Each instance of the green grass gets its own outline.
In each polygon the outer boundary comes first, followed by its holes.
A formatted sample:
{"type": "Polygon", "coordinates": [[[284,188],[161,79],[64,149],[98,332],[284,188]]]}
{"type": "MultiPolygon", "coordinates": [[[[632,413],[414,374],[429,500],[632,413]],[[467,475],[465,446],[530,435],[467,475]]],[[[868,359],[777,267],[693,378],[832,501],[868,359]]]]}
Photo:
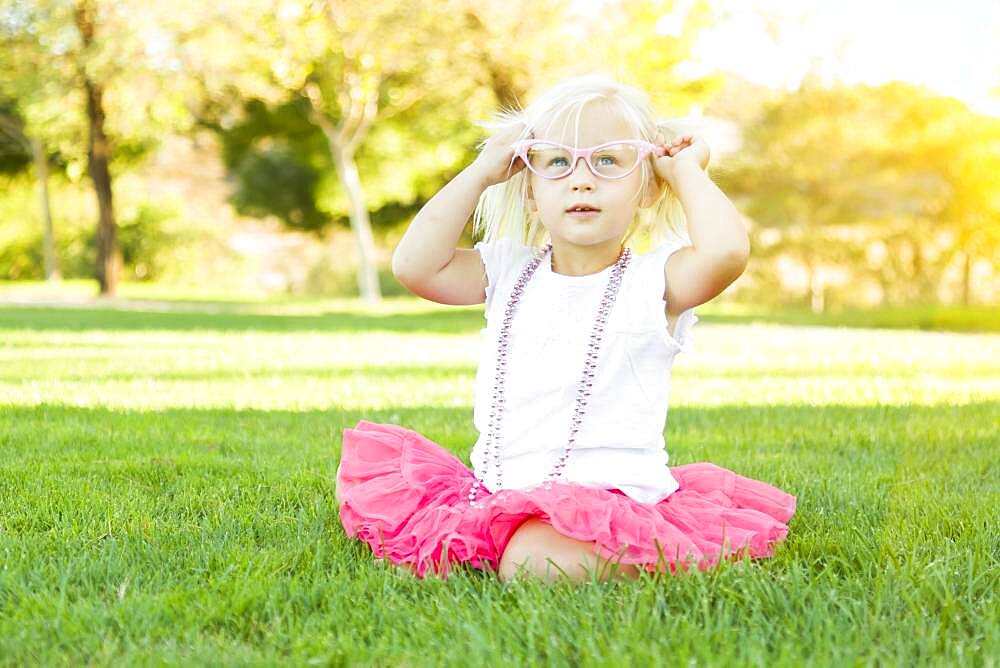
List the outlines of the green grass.
{"type": "MultiPolygon", "coordinates": [[[[709,313],[715,322],[741,323],[764,322],[778,324],[1000,333],[1000,310],[994,305],[957,306],[934,304],[896,306],[873,309],[833,308],[823,313],[815,313],[805,308],[770,307],[753,304],[740,304],[721,299],[698,308],[698,313],[709,313]]],[[[147,282],[121,282],[117,298],[106,300],[111,305],[164,309],[178,308],[188,311],[242,313],[259,313],[262,306],[272,313],[314,313],[329,309],[357,311],[357,300],[341,298],[332,299],[248,289],[240,291],[229,287],[181,286],[147,282]],[[154,305],[143,304],[143,300],[154,300],[154,305]]],[[[54,286],[44,281],[0,281],[0,302],[53,300],[91,302],[97,295],[97,284],[94,280],[71,279],[54,286]]],[[[407,297],[392,296],[384,298],[385,306],[375,309],[380,312],[425,311],[428,303],[407,297]]],[[[396,285],[384,285],[384,288],[398,289],[396,285]]]]}
{"type": "Polygon", "coordinates": [[[702,310],[694,353],[677,358],[666,434],[672,465],[708,460],[784,488],[799,497],[790,533],[771,559],[682,577],[645,575],[640,581],[581,585],[499,584],[494,574],[458,567],[447,582],[414,579],[374,561],[368,546],[345,537],[336,513],[333,484],[343,429],[362,419],[395,422],[422,432],[467,461],[474,438],[471,402],[482,310],[392,299],[372,310],[350,300],[232,301],[223,298],[122,308],[1,306],[0,318],[0,664],[104,664],[483,665],[996,665],[1000,650],[1000,527],[1000,334],[867,328],[860,322],[803,322],[702,310]]]}

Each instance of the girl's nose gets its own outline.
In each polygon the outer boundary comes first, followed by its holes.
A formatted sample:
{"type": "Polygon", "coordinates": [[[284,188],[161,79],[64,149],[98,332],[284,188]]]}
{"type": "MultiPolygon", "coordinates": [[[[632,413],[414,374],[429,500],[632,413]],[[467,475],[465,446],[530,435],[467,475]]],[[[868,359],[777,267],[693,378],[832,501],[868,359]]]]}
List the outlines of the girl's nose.
{"type": "Polygon", "coordinates": [[[590,169],[584,157],[580,157],[569,176],[572,181],[573,188],[580,184],[587,184],[591,186],[596,177],[590,169]]]}

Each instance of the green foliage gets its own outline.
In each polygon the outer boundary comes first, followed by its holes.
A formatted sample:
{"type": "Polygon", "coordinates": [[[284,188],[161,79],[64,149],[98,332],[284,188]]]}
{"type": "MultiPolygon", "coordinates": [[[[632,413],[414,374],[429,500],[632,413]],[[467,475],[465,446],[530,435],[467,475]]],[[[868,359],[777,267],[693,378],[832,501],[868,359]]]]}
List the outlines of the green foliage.
{"type": "Polygon", "coordinates": [[[9,280],[38,279],[43,277],[42,237],[40,232],[32,235],[23,235],[7,241],[0,246],[0,277],[9,280]]]}
{"type": "Polygon", "coordinates": [[[147,28],[164,22],[166,10],[142,3],[99,0],[70,4],[61,0],[36,0],[32,2],[16,2],[2,15],[4,31],[0,33],[0,97],[12,100],[24,124],[26,134],[41,141],[47,151],[62,156],[56,163],[74,179],[85,174],[90,130],[83,76],[102,91],[103,128],[111,148],[109,160],[113,173],[131,170],[156,148],[163,133],[189,128],[190,89],[174,74],[178,68],[166,66],[149,46],[153,40],[163,43],[164,32],[147,28]],[[79,10],[88,8],[93,30],[92,42],[85,48],[78,23],[79,10]]]}
{"type": "Polygon", "coordinates": [[[319,176],[316,171],[297,159],[293,151],[286,146],[273,145],[265,149],[249,152],[239,161],[233,173],[237,186],[231,199],[235,208],[240,214],[264,218],[270,215],[276,216],[291,228],[314,230],[321,229],[329,219],[315,207],[315,192],[319,176]]]}
{"type": "Polygon", "coordinates": [[[15,174],[26,170],[32,161],[32,156],[24,144],[23,121],[13,100],[0,98],[0,174],[15,174]]]}
{"type": "MultiPolygon", "coordinates": [[[[718,72],[694,79],[676,75],[703,30],[718,20],[710,3],[698,0],[666,20],[670,2],[607,3],[573,19],[578,30],[553,40],[550,26],[562,23],[568,4],[560,0],[541,0],[417,6],[404,0],[343,4],[337,12],[326,12],[323,4],[292,3],[277,13],[272,2],[251,0],[172,4],[94,0],[94,42],[83,50],[73,4],[58,0],[14,1],[0,15],[0,115],[43,144],[55,172],[86,183],[87,114],[80,73],[102,86],[114,176],[126,175],[169,132],[187,132],[195,118],[223,138],[223,160],[235,186],[231,202],[242,215],[278,218],[289,228],[314,232],[350,225],[351,202],[331,155],[331,143],[348,146],[375,233],[405,222],[474,157],[480,133],[473,123],[501,106],[523,106],[536,91],[572,72],[603,68],[644,89],[663,116],[686,113],[690,104],[711,104],[724,79],[718,72]]],[[[971,113],[962,102],[904,82],[827,87],[809,75],[799,90],[786,94],[745,83],[721,115],[739,122],[745,149],[712,166],[711,175],[751,222],[755,295],[778,304],[811,303],[818,311],[881,298],[887,303],[923,303],[949,292],[975,304],[996,295],[996,267],[1000,265],[1000,199],[994,175],[1000,171],[1000,121],[971,113]],[[779,258],[809,277],[790,291],[776,266],[779,258]],[[753,100],[771,99],[759,115],[753,100]],[[982,275],[992,275],[993,286],[979,284],[982,275]],[[992,274],[976,268],[991,263],[992,274]]],[[[0,276],[30,276],[39,263],[37,234],[0,244],[0,276]]],[[[72,276],[92,242],[59,226],[57,243],[77,247],[63,261],[72,276]]],[[[0,172],[28,174],[31,162],[22,145],[6,152],[0,145],[0,172]]],[[[134,261],[150,277],[152,259],[134,261]]],[[[142,244],[133,237],[123,242],[139,251],[142,244]]],[[[163,238],[145,246],[169,246],[163,238]]]]}
{"type": "Polygon", "coordinates": [[[258,217],[276,216],[290,228],[317,231],[329,223],[329,217],[317,208],[317,190],[320,179],[320,168],[329,166],[330,161],[322,133],[305,119],[306,110],[301,96],[294,96],[283,103],[271,106],[259,99],[250,99],[244,103],[242,120],[231,127],[213,126],[221,138],[223,161],[236,185],[232,198],[233,205],[240,214],[258,217]]]}
{"type": "MultiPolygon", "coordinates": [[[[184,243],[194,241],[190,235],[170,230],[169,224],[177,218],[177,208],[153,203],[141,203],[131,216],[121,221],[118,227],[118,239],[123,259],[123,266],[127,278],[138,280],[154,280],[160,277],[172,257],[171,250],[184,243]]],[[[96,241],[92,235],[88,241],[92,244],[96,241]]]]}
{"type": "MultiPolygon", "coordinates": [[[[149,281],[161,277],[184,248],[195,243],[198,238],[196,231],[182,226],[176,206],[163,203],[141,202],[135,206],[120,206],[121,216],[117,229],[118,242],[123,256],[123,279],[149,281]]],[[[0,280],[36,280],[44,277],[43,246],[43,233],[34,190],[26,179],[14,181],[5,201],[0,200],[0,211],[14,224],[0,225],[0,280]]],[[[96,259],[96,230],[89,220],[80,217],[76,195],[89,193],[76,193],[74,188],[52,179],[54,243],[59,270],[63,278],[92,278],[96,259]]]]}
{"type": "MultiPolygon", "coordinates": [[[[352,270],[344,271],[335,269],[334,263],[323,261],[315,264],[311,267],[301,288],[292,293],[310,296],[316,296],[350,298],[359,294],[358,277],[357,272],[352,270]]],[[[393,297],[408,296],[412,294],[395,278],[390,269],[380,269],[377,274],[382,297],[393,297]]]]}
{"type": "Polygon", "coordinates": [[[749,271],[772,274],[779,255],[791,260],[812,278],[804,298],[822,307],[861,303],[857,296],[860,288],[878,288],[884,303],[919,303],[933,300],[946,281],[971,283],[972,276],[951,277],[965,255],[1000,263],[1000,200],[995,179],[986,177],[1000,165],[1000,120],[971,113],[961,102],[900,81],[882,85],[822,85],[809,78],[798,91],[777,97],[763,107],[760,118],[746,125],[742,150],[709,171],[722,189],[753,222],[751,240],[757,262],[749,271]],[[849,272],[849,279],[830,286],[823,277],[842,268],[849,272]]]}
{"type": "Polygon", "coordinates": [[[229,169],[235,171],[246,155],[257,149],[271,145],[277,140],[281,142],[299,163],[316,166],[329,166],[330,160],[326,142],[320,130],[307,120],[308,104],[300,95],[291,95],[279,103],[272,104],[257,98],[246,99],[242,104],[240,120],[232,125],[223,126],[217,123],[209,125],[221,138],[223,164],[229,169]]]}
{"type": "MultiPolygon", "coordinates": [[[[38,203],[37,186],[25,175],[5,181],[6,188],[0,200],[0,278],[7,280],[26,280],[43,278],[43,227],[38,203]]],[[[92,194],[66,184],[60,179],[50,179],[55,251],[60,272],[64,278],[92,278],[95,258],[92,225],[81,213],[87,211],[92,194]]]]}
{"type": "MultiPolygon", "coordinates": [[[[7,280],[36,280],[44,278],[43,237],[41,230],[33,230],[9,240],[0,247],[0,278],[7,280]]],[[[78,230],[58,235],[55,240],[55,250],[60,273],[65,278],[92,278],[96,258],[95,235],[93,231],[78,230]]],[[[135,273],[129,265],[128,278],[135,278],[135,273]]]]}

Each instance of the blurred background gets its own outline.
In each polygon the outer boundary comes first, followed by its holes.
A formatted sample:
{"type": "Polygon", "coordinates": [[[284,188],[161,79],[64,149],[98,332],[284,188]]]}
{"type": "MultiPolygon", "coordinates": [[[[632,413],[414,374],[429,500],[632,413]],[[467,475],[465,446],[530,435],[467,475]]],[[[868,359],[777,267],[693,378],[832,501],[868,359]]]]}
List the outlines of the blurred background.
{"type": "MultiPolygon", "coordinates": [[[[1000,12],[996,2],[737,0],[473,0],[279,1],[0,0],[0,295],[8,301],[133,296],[360,297],[364,304],[407,294],[389,271],[391,253],[410,220],[428,199],[472,160],[483,131],[474,124],[502,106],[521,106],[564,76],[600,69],[648,92],[662,117],[705,136],[713,152],[709,173],[744,215],[754,252],[747,270],[719,299],[724,305],[756,304],[811,312],[937,305],[990,312],[1000,298],[1000,12]]],[[[470,223],[463,244],[472,245],[470,223]]]]}

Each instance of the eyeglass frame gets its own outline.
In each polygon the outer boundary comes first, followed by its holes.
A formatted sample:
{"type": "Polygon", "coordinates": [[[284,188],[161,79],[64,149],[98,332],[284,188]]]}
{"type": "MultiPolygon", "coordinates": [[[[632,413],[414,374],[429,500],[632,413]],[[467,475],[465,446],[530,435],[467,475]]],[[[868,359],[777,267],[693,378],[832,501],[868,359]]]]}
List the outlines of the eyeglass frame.
{"type": "Polygon", "coordinates": [[[589,169],[596,176],[609,180],[616,180],[624,178],[633,172],[649,154],[656,154],[656,146],[650,142],[634,139],[610,141],[592,147],[580,149],[548,140],[533,138],[516,141],[510,145],[515,158],[520,157],[531,172],[543,178],[556,181],[572,174],[580,157],[584,158],[589,169]],[[598,173],[591,161],[593,153],[607,146],[625,144],[633,145],[639,147],[639,153],[635,165],[621,176],[611,177],[598,173]],[[527,151],[530,146],[539,143],[548,144],[568,150],[572,154],[572,158],[565,174],[555,177],[544,175],[532,168],[527,158],[527,151]]]}

